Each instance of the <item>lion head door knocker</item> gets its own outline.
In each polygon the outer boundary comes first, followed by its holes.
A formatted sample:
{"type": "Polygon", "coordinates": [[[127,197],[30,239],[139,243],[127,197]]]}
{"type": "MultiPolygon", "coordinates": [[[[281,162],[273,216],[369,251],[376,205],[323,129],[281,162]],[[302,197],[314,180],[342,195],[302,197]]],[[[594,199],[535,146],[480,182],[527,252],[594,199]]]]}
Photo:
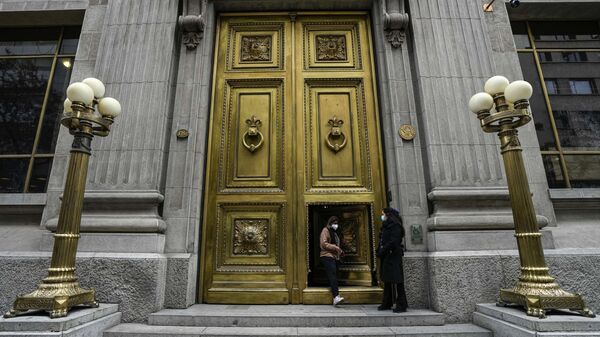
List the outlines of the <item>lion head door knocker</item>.
{"type": "Polygon", "coordinates": [[[259,128],[263,123],[253,114],[248,120],[247,118],[246,123],[248,126],[248,130],[244,134],[242,138],[243,146],[251,152],[254,152],[260,148],[263,144],[264,138],[262,134],[259,130],[259,128]]]}
{"type": "Polygon", "coordinates": [[[330,149],[336,153],[343,149],[347,143],[347,139],[341,130],[341,125],[343,125],[343,120],[339,119],[334,115],[328,122],[331,128],[326,138],[327,145],[330,149]]]}

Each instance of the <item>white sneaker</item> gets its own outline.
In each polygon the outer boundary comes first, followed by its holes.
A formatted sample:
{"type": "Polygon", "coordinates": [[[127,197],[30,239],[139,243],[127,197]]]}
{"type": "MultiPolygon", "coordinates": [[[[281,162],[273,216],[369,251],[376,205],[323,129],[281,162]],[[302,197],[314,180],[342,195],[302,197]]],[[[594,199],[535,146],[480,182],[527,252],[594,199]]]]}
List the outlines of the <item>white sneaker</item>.
{"type": "Polygon", "coordinates": [[[333,305],[336,306],[339,304],[341,304],[345,299],[342,297],[338,295],[339,296],[336,296],[333,300],[333,305]]]}

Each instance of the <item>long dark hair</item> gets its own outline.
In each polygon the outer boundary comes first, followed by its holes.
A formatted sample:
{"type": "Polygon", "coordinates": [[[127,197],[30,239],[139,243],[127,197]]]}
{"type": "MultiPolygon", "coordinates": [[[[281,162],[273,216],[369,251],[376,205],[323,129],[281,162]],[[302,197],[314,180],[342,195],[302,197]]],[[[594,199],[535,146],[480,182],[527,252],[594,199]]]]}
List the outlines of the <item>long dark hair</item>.
{"type": "Polygon", "coordinates": [[[382,209],[387,218],[391,220],[390,221],[400,224],[402,224],[402,221],[398,210],[395,209],[390,207],[387,207],[382,209]]]}

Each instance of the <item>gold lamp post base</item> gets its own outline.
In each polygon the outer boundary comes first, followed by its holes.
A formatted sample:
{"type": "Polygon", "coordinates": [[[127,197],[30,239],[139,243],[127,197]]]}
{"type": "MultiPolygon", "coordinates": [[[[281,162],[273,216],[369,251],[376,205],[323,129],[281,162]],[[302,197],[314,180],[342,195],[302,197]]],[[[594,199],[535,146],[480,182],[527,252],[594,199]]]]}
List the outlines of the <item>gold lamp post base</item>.
{"type": "Polygon", "coordinates": [[[510,289],[500,289],[500,301],[496,304],[499,306],[506,306],[512,304],[523,306],[526,310],[527,315],[542,318],[546,318],[546,312],[555,309],[567,309],[578,313],[586,317],[595,318],[593,311],[586,307],[585,303],[581,295],[562,290],[558,284],[554,282],[543,288],[529,287],[520,282],[516,286],[510,289]]]}
{"type": "Polygon", "coordinates": [[[73,283],[47,284],[43,283],[38,286],[38,289],[28,294],[18,296],[10,310],[4,314],[5,319],[29,312],[30,310],[39,311],[47,311],[52,319],[66,316],[69,310],[75,306],[82,305],[92,307],[100,306],[96,300],[94,289],[84,289],[80,287],[78,282],[71,282],[73,283]]]}

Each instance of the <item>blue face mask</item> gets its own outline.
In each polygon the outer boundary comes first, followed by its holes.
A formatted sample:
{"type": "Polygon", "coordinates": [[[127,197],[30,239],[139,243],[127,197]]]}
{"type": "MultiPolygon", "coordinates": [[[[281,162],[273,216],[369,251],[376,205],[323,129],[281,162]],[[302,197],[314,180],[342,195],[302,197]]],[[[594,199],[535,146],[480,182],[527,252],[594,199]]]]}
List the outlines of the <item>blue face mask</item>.
{"type": "Polygon", "coordinates": [[[386,220],[386,216],[385,215],[381,215],[381,220],[382,222],[386,220]]]}
{"type": "Polygon", "coordinates": [[[339,224],[335,223],[331,225],[332,228],[335,232],[338,228],[338,225],[339,224]]]}

